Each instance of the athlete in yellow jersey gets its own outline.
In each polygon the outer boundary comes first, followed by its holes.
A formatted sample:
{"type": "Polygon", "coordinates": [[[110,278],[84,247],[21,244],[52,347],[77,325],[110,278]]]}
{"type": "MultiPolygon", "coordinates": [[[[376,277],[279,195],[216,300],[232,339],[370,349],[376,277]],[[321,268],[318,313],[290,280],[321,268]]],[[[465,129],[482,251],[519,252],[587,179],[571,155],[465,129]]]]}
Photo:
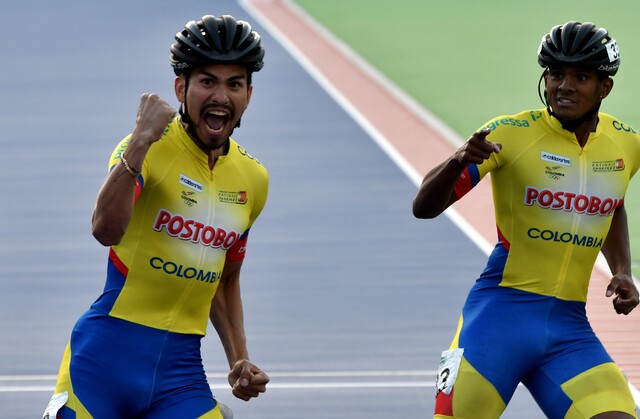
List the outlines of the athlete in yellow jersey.
{"type": "Polygon", "coordinates": [[[142,95],[134,131],[117,146],[109,163],[110,173],[99,194],[93,216],[93,234],[100,243],[110,247],[105,290],[75,326],[63,358],[55,393],[45,412],[44,418],[230,418],[232,413],[213,398],[202,364],[199,345],[210,318],[223,344],[230,365],[229,381],[235,396],[246,401],[264,392],[270,378],[249,360],[244,331],[239,281],[249,230],[265,205],[268,186],[267,170],[230,137],[248,105],[252,92],[251,75],[262,68],[264,52],[259,36],[248,23],[229,16],[204,16],[201,20],[188,22],[171,47],[171,62],[175,72],[175,93],[181,105],[179,117],[171,106],[156,95],[142,95]]]}
{"type": "Polygon", "coordinates": [[[443,352],[438,373],[435,412],[436,418],[497,418],[501,415],[519,383],[525,384],[548,418],[636,418],[634,402],[625,378],[593,332],[585,313],[588,283],[598,252],[602,251],[614,275],[606,291],[618,313],[627,314],[638,305],[638,292],[632,280],[624,197],[630,180],[640,166],[640,135],[616,118],[599,112],[601,101],[610,93],[620,60],[618,47],[607,31],[589,23],[570,22],[554,27],[542,40],[537,60],[544,69],[545,108],[492,119],[448,159],[427,174],[415,198],[412,211],[419,218],[434,218],[476,185],[486,174],[490,172],[499,239],[484,270],[468,295],[454,340],[448,350],[443,352]]]}

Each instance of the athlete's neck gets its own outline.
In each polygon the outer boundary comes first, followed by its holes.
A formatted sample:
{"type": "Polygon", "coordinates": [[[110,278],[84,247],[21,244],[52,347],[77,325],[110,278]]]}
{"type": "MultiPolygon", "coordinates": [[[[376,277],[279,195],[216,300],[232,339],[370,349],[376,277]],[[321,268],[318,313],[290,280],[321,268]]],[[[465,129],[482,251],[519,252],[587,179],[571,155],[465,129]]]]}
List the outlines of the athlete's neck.
{"type": "Polygon", "coordinates": [[[600,103],[595,108],[578,119],[572,120],[567,120],[560,117],[548,106],[547,107],[549,114],[558,120],[562,124],[562,128],[575,134],[577,141],[581,147],[584,147],[588,139],[591,132],[595,132],[599,121],[598,114],[600,103]]]}

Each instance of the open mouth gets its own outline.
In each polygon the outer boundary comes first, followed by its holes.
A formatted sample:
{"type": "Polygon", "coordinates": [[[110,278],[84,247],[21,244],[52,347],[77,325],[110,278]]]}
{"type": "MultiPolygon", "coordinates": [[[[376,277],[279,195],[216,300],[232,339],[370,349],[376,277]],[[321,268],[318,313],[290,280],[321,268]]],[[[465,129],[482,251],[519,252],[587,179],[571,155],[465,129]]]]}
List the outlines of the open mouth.
{"type": "Polygon", "coordinates": [[[558,104],[565,105],[571,105],[577,103],[573,100],[569,99],[565,97],[558,97],[557,100],[558,104]]]}
{"type": "Polygon", "coordinates": [[[223,131],[227,121],[229,120],[229,115],[227,112],[219,111],[209,111],[204,114],[203,119],[207,128],[211,131],[212,134],[217,134],[223,131]]]}

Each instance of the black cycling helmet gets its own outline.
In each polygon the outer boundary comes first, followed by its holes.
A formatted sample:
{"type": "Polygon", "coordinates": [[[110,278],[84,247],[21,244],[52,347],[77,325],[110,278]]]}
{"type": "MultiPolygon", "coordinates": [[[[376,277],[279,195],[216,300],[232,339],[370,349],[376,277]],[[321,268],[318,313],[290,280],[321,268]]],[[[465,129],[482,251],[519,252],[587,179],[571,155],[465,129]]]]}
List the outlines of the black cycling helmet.
{"type": "Polygon", "coordinates": [[[574,21],[570,21],[562,25],[554,26],[549,33],[543,36],[538,52],[538,63],[544,68],[555,65],[569,65],[598,70],[609,76],[613,76],[617,73],[620,63],[620,54],[616,40],[610,37],[606,29],[597,27],[591,22],[582,23],[574,21]]]}
{"type": "Polygon", "coordinates": [[[196,66],[211,64],[239,64],[245,66],[250,73],[259,71],[263,66],[264,51],[259,34],[253,31],[249,23],[235,18],[229,15],[217,16],[207,15],[198,21],[190,21],[185,25],[185,29],[175,35],[175,41],[170,47],[171,52],[170,61],[176,75],[180,75],[191,70],[196,66]]]}

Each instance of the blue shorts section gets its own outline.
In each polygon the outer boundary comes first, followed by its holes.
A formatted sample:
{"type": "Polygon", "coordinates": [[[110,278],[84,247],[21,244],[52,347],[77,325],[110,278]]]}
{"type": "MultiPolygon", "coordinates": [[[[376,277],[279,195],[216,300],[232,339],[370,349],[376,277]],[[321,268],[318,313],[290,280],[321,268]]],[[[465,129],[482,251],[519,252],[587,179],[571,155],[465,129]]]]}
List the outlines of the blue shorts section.
{"type": "Polygon", "coordinates": [[[70,374],[74,392],[86,409],[96,418],[105,417],[151,417],[155,418],[174,417],[197,417],[215,408],[216,404],[207,381],[200,354],[201,336],[181,334],[151,328],[105,315],[91,308],[78,321],[71,335],[71,353],[70,374]]]}
{"type": "Polygon", "coordinates": [[[521,381],[550,417],[562,416],[572,402],[559,387],[565,382],[585,371],[612,360],[593,331],[588,321],[584,303],[557,299],[497,285],[491,280],[479,280],[472,289],[463,309],[463,324],[459,337],[459,347],[464,348],[464,355],[471,365],[493,385],[507,404],[521,381]]]}
{"type": "Polygon", "coordinates": [[[72,410],[69,408],[65,406],[63,406],[58,412],[56,416],[56,419],[76,419],[76,413],[72,410]]]}

